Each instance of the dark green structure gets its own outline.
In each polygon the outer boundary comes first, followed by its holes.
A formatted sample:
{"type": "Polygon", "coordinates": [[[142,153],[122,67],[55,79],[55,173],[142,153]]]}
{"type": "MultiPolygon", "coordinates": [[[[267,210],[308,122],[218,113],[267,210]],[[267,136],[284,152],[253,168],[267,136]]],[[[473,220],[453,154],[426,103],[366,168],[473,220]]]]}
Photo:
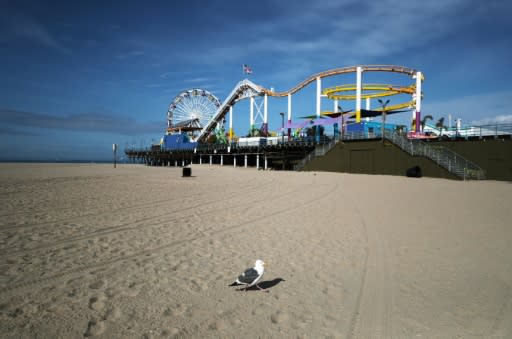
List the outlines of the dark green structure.
{"type": "MultiPolygon", "coordinates": [[[[397,175],[402,176],[406,175],[407,170],[415,166],[419,166],[423,176],[455,179],[459,178],[429,159],[421,156],[411,156],[387,139],[384,143],[379,140],[358,140],[356,141],[345,141],[337,144],[323,156],[317,156],[305,165],[303,170],[310,171],[322,171],[373,174],[397,175]]],[[[455,152],[479,166],[486,171],[487,179],[512,181],[512,139],[484,139],[482,140],[463,140],[437,141],[427,142],[432,146],[443,146],[455,152]]]]}
{"type": "Polygon", "coordinates": [[[494,180],[501,180],[512,181],[512,139],[508,138],[491,138],[493,139],[471,140],[449,141],[436,142],[440,145],[446,147],[459,154],[463,157],[473,162],[485,170],[487,175],[487,179],[494,180]]]}

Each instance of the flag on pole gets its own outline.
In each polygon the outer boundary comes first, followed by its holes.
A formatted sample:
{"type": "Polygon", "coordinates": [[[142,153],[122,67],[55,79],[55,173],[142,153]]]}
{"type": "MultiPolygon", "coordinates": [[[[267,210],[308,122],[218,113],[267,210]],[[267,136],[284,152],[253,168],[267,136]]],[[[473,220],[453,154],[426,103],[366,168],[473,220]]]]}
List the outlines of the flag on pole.
{"type": "Polygon", "coordinates": [[[245,64],[243,64],[243,72],[246,74],[251,74],[253,73],[252,68],[245,64]]]}

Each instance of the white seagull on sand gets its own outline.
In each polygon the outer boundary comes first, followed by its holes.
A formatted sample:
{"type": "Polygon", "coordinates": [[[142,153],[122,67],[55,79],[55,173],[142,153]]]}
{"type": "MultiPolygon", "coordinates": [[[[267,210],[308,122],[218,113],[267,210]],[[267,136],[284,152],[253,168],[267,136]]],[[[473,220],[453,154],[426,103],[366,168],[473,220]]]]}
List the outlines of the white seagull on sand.
{"type": "Polygon", "coordinates": [[[255,266],[247,269],[229,286],[246,285],[245,290],[246,292],[249,287],[255,286],[262,291],[268,291],[262,288],[257,285],[258,282],[261,278],[264,272],[264,267],[265,263],[261,260],[257,259],[255,263],[255,266]]]}

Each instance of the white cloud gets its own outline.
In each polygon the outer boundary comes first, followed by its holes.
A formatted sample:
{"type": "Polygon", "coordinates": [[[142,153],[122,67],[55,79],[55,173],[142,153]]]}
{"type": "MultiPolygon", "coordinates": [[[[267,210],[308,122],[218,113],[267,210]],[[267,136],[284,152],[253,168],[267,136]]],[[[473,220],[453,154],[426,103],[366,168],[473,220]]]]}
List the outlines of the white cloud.
{"type": "Polygon", "coordinates": [[[185,79],[184,82],[191,83],[195,83],[208,82],[212,80],[212,79],[207,78],[203,77],[199,77],[195,78],[185,79]]]}
{"type": "Polygon", "coordinates": [[[499,124],[512,124],[512,114],[508,115],[500,115],[493,117],[489,117],[478,120],[475,120],[470,123],[473,125],[478,125],[499,124]]]}
{"type": "Polygon", "coordinates": [[[186,70],[185,70],[183,71],[167,71],[163,73],[160,74],[160,78],[164,79],[183,78],[183,77],[192,73],[194,72],[186,70]]]}
{"type": "Polygon", "coordinates": [[[7,11],[2,17],[7,29],[8,39],[19,38],[31,41],[45,47],[64,53],[68,53],[71,51],[55,38],[46,27],[25,15],[21,13],[12,11],[7,11]]]}
{"type": "Polygon", "coordinates": [[[177,72],[165,72],[161,74],[160,73],[160,77],[163,79],[167,79],[177,74],[175,73],[177,72]]]}
{"type": "Polygon", "coordinates": [[[20,111],[16,110],[0,108],[1,125],[5,127],[10,128],[14,131],[18,131],[23,134],[23,127],[42,129],[48,129],[72,131],[85,131],[93,133],[101,133],[105,132],[130,135],[136,133],[150,133],[156,130],[161,126],[161,122],[157,121],[151,121],[141,122],[137,121],[132,118],[124,116],[122,118],[123,123],[119,124],[121,117],[120,115],[114,115],[110,113],[85,113],[71,114],[60,116],[44,113],[20,111]]]}
{"type": "Polygon", "coordinates": [[[437,118],[442,116],[447,117],[451,113],[452,119],[461,118],[464,123],[470,123],[475,125],[489,123],[511,123],[512,110],[508,104],[508,100],[512,97],[512,90],[507,91],[503,91],[466,96],[459,96],[452,99],[433,102],[425,101],[422,107],[423,114],[430,114],[437,118]]]}
{"type": "MultiPolygon", "coordinates": [[[[402,52],[417,53],[421,47],[438,38],[444,38],[446,34],[461,31],[471,16],[471,12],[454,20],[454,15],[467,7],[467,1],[459,0],[435,0],[426,2],[393,0],[382,0],[378,5],[358,1],[294,2],[292,6],[287,2],[275,4],[277,17],[258,25],[243,28],[247,38],[240,40],[229,40],[220,46],[211,47],[203,54],[190,56],[188,51],[183,51],[183,57],[197,58],[197,62],[216,64],[241,60],[250,60],[256,58],[275,58],[275,65],[296,64],[300,61],[318,65],[326,64],[344,66],[363,63],[402,52]],[[312,31],[319,31],[319,35],[311,35],[312,31]],[[204,54],[208,55],[206,62],[204,54]]],[[[302,76],[316,69],[300,69],[302,76]]]]}

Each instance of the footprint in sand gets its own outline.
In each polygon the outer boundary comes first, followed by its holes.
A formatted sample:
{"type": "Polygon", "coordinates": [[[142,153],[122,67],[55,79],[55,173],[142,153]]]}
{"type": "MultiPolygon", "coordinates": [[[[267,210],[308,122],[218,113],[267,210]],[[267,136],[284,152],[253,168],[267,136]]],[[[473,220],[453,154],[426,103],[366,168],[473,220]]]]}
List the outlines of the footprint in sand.
{"type": "Polygon", "coordinates": [[[180,334],[180,330],[177,328],[173,327],[168,330],[164,330],[161,332],[161,336],[166,338],[171,337],[178,336],[176,335],[180,334]]]}
{"type": "Polygon", "coordinates": [[[219,331],[223,331],[226,329],[226,325],[222,320],[218,320],[209,324],[208,328],[211,330],[219,331]]]}
{"type": "Polygon", "coordinates": [[[105,281],[100,279],[98,280],[97,280],[90,284],[89,287],[91,289],[96,289],[94,290],[101,288],[105,283],[105,281]]]}
{"type": "Polygon", "coordinates": [[[252,311],[252,315],[257,315],[255,316],[262,315],[267,312],[268,307],[266,305],[262,304],[260,304],[252,311]]]}
{"type": "Polygon", "coordinates": [[[169,316],[173,315],[172,310],[172,309],[168,307],[169,308],[166,308],[162,314],[163,314],[163,316],[169,317],[169,316]]]}
{"type": "Polygon", "coordinates": [[[88,337],[97,336],[103,333],[106,327],[104,322],[102,321],[98,321],[94,319],[90,320],[87,326],[87,328],[84,334],[85,337],[88,337]]]}
{"type": "Polygon", "coordinates": [[[298,316],[300,317],[296,317],[296,321],[293,323],[292,324],[292,328],[295,329],[304,329],[309,326],[312,321],[310,317],[308,321],[308,318],[304,316],[298,316]]]}
{"type": "Polygon", "coordinates": [[[277,311],[277,312],[271,315],[271,322],[275,324],[286,322],[289,320],[288,314],[285,312],[281,311],[277,311]]]}
{"type": "Polygon", "coordinates": [[[17,264],[18,260],[17,258],[9,258],[6,260],[7,264],[12,265],[17,264]]]}
{"type": "Polygon", "coordinates": [[[94,310],[99,311],[103,309],[104,309],[105,305],[104,301],[106,297],[102,296],[94,296],[89,299],[89,307],[94,310]]]}
{"type": "Polygon", "coordinates": [[[176,305],[172,307],[169,307],[162,313],[166,316],[175,316],[173,317],[181,316],[187,312],[189,311],[189,309],[187,305],[183,304],[176,304],[176,305]]]}
{"type": "Polygon", "coordinates": [[[195,292],[200,292],[204,291],[208,289],[208,286],[194,279],[191,279],[190,282],[189,289],[190,289],[195,292]]]}
{"type": "Polygon", "coordinates": [[[132,282],[128,284],[128,288],[126,288],[123,292],[126,296],[133,297],[137,296],[140,292],[140,288],[139,287],[135,282],[132,282]]]}
{"type": "Polygon", "coordinates": [[[121,311],[119,307],[115,306],[108,308],[102,318],[104,320],[112,320],[119,319],[121,316],[121,311]]]}
{"type": "Polygon", "coordinates": [[[112,298],[120,292],[113,288],[106,288],[104,292],[105,296],[108,298],[112,298]]]}

